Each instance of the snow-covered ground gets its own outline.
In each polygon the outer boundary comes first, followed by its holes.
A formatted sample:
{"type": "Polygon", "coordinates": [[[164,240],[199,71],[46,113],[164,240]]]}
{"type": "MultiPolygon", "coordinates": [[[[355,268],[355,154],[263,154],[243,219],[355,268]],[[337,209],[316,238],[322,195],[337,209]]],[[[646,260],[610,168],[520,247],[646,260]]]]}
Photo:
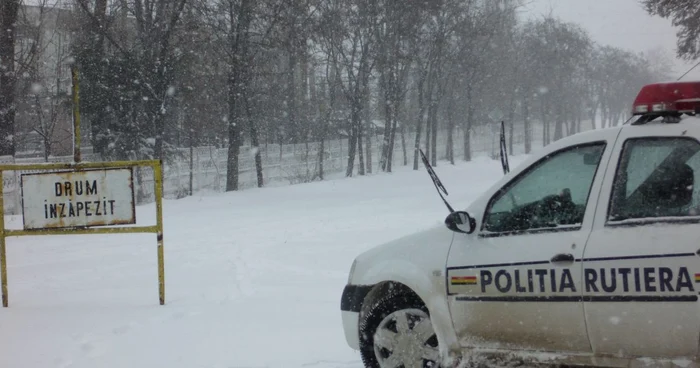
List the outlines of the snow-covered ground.
{"type": "MultiPolygon", "coordinates": [[[[108,235],[14,238],[8,240],[8,263],[10,308],[0,308],[0,368],[131,367],[200,367],[361,368],[359,354],[346,346],[340,320],[340,297],[353,258],[360,252],[394,238],[442,223],[447,211],[423,167],[417,172],[401,166],[394,173],[334,180],[292,186],[247,190],[235,193],[201,195],[164,203],[166,287],[166,306],[158,305],[155,235],[108,235]]],[[[442,161],[435,169],[449,192],[452,206],[461,208],[503,175],[499,161],[482,158],[452,166],[442,161]]],[[[138,224],[143,225],[155,223],[154,204],[137,208],[138,224]]],[[[11,217],[8,227],[21,228],[21,218],[11,217]]],[[[523,157],[511,158],[511,167],[522,161],[523,157]]]]}

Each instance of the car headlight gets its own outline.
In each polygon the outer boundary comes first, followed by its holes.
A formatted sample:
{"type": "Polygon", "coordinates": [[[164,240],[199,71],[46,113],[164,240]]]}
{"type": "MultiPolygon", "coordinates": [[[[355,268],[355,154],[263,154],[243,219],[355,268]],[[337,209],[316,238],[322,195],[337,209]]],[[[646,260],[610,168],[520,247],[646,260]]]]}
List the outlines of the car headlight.
{"type": "Polygon", "coordinates": [[[355,259],[352,264],[349,272],[348,279],[347,283],[350,284],[353,277],[354,272],[356,267],[357,261],[356,259],[355,259]]]}

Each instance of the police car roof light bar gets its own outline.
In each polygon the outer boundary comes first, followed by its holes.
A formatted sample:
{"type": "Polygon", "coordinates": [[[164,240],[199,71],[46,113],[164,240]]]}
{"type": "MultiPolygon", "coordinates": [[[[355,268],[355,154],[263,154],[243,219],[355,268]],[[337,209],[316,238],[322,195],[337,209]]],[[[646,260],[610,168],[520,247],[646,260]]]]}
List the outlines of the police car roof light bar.
{"type": "Polygon", "coordinates": [[[677,122],[679,117],[683,114],[694,115],[700,113],[700,81],[687,82],[658,83],[646,85],[639,92],[633,104],[632,116],[642,116],[633,125],[643,124],[652,120],[658,117],[668,117],[667,122],[677,122]]]}

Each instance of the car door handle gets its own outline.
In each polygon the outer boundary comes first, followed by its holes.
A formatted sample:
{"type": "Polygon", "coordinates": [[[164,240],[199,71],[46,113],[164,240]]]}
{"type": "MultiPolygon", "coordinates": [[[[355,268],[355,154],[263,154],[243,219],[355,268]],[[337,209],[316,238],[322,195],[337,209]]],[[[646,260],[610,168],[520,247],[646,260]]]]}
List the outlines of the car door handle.
{"type": "Polygon", "coordinates": [[[570,263],[575,261],[574,256],[571,254],[565,254],[561,253],[563,254],[558,254],[551,258],[550,262],[553,263],[565,263],[563,262],[570,263]]]}

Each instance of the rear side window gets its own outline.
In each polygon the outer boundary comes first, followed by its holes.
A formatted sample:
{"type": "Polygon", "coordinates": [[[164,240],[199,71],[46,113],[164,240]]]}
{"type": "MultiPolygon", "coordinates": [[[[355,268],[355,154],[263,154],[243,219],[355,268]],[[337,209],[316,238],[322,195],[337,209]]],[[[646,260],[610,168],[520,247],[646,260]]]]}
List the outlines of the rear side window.
{"type": "Polygon", "coordinates": [[[610,207],[608,215],[608,222],[615,222],[631,220],[696,216],[700,215],[700,188],[694,184],[700,180],[700,143],[693,138],[673,137],[671,138],[640,138],[630,139],[625,142],[614,181],[610,207]]]}

